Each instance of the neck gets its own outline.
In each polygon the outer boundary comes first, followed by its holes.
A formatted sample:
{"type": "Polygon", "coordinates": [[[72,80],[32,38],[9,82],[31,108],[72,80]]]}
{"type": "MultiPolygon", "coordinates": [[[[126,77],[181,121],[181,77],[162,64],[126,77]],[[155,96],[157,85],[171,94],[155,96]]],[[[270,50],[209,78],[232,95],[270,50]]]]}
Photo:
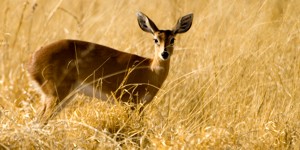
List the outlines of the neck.
{"type": "Polygon", "coordinates": [[[158,57],[156,57],[152,60],[151,65],[151,70],[157,74],[161,74],[164,73],[167,77],[167,75],[169,71],[169,69],[170,59],[166,60],[162,60],[158,57]]]}

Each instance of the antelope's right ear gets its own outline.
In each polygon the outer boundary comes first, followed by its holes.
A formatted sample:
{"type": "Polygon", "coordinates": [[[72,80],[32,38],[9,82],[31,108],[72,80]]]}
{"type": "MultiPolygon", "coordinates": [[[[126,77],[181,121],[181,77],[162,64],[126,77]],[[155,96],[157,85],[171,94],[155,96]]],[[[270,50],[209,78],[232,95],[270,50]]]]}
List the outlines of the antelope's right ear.
{"type": "Polygon", "coordinates": [[[137,17],[138,23],[140,27],[143,31],[148,32],[154,34],[154,32],[158,31],[158,29],[152,20],[147,17],[146,15],[141,12],[137,12],[136,16],[137,14],[137,17]]]}

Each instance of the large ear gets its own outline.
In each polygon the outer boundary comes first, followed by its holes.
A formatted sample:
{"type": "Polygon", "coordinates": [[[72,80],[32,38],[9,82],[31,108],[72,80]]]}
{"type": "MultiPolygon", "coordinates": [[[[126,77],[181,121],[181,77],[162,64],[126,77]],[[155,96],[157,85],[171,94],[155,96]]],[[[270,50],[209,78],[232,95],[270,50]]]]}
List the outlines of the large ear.
{"type": "Polygon", "coordinates": [[[137,12],[136,16],[137,14],[137,17],[138,23],[141,29],[146,32],[150,32],[150,33],[154,34],[154,32],[158,31],[158,28],[156,26],[153,22],[153,21],[149,19],[146,15],[141,12],[137,12]]]}
{"type": "Polygon", "coordinates": [[[192,24],[193,18],[193,14],[191,13],[189,14],[184,16],[179,19],[176,25],[173,30],[173,32],[174,34],[187,32],[190,28],[192,24]]]}

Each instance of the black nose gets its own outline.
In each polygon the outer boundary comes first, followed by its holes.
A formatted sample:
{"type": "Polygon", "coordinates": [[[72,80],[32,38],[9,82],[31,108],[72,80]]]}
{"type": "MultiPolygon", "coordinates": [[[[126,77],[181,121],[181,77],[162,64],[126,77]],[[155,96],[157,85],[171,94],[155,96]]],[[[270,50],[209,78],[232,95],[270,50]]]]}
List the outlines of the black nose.
{"type": "Polygon", "coordinates": [[[161,53],[162,58],[164,59],[168,59],[169,55],[170,54],[166,51],[165,51],[161,53]]]}

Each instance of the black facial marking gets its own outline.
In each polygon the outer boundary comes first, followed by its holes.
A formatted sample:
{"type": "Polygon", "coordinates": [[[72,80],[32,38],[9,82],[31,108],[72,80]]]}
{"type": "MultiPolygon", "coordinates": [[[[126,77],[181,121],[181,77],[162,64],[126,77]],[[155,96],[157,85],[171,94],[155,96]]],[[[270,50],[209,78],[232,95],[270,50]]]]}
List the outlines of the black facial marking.
{"type": "Polygon", "coordinates": [[[166,51],[165,51],[161,53],[162,58],[166,60],[167,58],[168,60],[169,55],[170,54],[166,51]]]}

